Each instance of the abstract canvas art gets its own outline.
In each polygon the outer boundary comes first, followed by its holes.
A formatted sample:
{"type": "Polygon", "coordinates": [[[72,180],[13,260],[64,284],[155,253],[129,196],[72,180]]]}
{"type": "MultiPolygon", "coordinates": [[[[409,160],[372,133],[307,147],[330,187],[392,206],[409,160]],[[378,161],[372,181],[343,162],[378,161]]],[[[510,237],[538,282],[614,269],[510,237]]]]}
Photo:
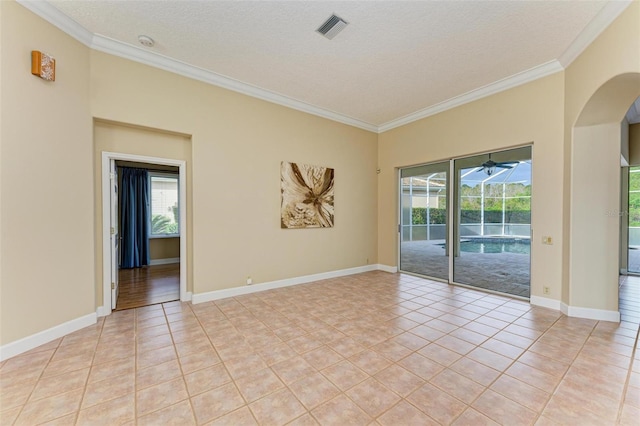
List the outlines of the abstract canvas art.
{"type": "Polygon", "coordinates": [[[334,226],[334,169],[325,167],[286,162],[281,162],[281,228],[325,228],[334,226]]]}

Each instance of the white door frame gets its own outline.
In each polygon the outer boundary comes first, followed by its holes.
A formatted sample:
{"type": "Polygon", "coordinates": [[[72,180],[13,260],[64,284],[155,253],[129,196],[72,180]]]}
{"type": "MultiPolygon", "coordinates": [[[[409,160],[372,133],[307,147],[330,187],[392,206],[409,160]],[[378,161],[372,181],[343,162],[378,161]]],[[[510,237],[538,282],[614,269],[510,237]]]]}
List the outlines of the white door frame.
{"type": "Polygon", "coordinates": [[[186,192],[186,161],[180,160],[110,152],[102,152],[102,237],[103,259],[102,263],[103,269],[103,304],[98,309],[98,316],[110,315],[111,311],[111,266],[112,262],[110,240],[110,195],[111,191],[110,176],[110,160],[130,161],[179,167],[179,217],[180,239],[180,300],[184,302],[191,300],[186,288],[187,278],[187,228],[186,221],[187,215],[186,192]]]}
{"type": "Polygon", "coordinates": [[[110,252],[111,256],[110,273],[110,277],[112,289],[111,294],[111,308],[115,310],[118,294],[119,287],[118,266],[118,262],[120,251],[120,232],[118,220],[119,220],[119,200],[118,175],[115,160],[109,160],[110,194],[109,200],[110,202],[110,252]]]}

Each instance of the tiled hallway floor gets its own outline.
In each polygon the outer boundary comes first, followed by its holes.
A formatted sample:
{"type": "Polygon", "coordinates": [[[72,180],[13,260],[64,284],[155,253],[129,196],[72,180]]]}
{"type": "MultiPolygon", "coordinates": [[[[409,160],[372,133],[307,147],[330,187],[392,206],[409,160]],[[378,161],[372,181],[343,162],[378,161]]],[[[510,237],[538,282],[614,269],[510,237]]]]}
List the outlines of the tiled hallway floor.
{"type": "Polygon", "coordinates": [[[0,424],[31,425],[46,423],[62,425],[170,424],[271,425],[285,424],[362,425],[498,424],[585,425],[637,424],[640,414],[640,358],[637,343],[640,294],[638,282],[630,278],[621,281],[621,293],[629,297],[621,324],[569,318],[555,311],[530,307],[529,303],[405,275],[372,272],[196,305],[176,302],[114,313],[90,327],[3,362],[0,366],[0,424]]]}

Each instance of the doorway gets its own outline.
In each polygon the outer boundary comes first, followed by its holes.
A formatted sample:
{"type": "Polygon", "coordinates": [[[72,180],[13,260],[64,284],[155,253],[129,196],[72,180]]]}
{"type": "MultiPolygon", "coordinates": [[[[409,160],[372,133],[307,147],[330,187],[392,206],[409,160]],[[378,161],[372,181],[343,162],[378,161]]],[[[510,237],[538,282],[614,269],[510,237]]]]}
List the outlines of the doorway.
{"type": "Polygon", "coordinates": [[[400,271],[420,275],[447,282],[481,288],[485,290],[526,298],[530,297],[531,200],[532,190],[532,146],[519,148],[460,158],[444,162],[410,167],[400,170],[400,188],[399,261],[400,271]]]}
{"type": "MultiPolygon", "coordinates": [[[[102,152],[102,194],[103,264],[103,310],[105,315],[120,307],[116,305],[122,277],[124,283],[137,288],[129,293],[138,293],[150,284],[158,291],[139,298],[145,304],[157,303],[161,301],[155,296],[166,297],[165,291],[171,280],[178,281],[178,298],[183,301],[187,300],[186,281],[187,234],[186,229],[186,168],[185,161],[110,152],[102,152]],[[178,256],[146,267],[127,271],[119,268],[122,259],[117,250],[119,243],[121,220],[118,214],[114,215],[114,204],[118,199],[117,195],[118,181],[116,165],[143,165],[159,175],[168,171],[177,172],[177,209],[173,212],[167,212],[167,216],[174,216],[176,220],[175,227],[167,226],[167,220],[155,222],[164,222],[164,228],[154,228],[174,231],[171,235],[157,235],[158,239],[165,237],[173,238],[178,237],[178,256]],[[181,230],[176,234],[175,230],[181,230]]],[[[154,229],[152,224],[152,215],[149,214],[149,229],[154,229]]],[[[170,210],[176,202],[168,201],[170,210]]],[[[159,178],[159,183],[167,179],[159,178]]],[[[162,210],[168,206],[160,206],[162,210]]]]}
{"type": "Polygon", "coordinates": [[[179,211],[179,167],[166,165],[115,160],[118,194],[118,200],[114,203],[118,206],[117,235],[119,242],[114,245],[119,248],[117,255],[118,269],[117,293],[113,296],[115,303],[114,310],[121,310],[180,300],[179,285],[180,242],[179,211]]]}

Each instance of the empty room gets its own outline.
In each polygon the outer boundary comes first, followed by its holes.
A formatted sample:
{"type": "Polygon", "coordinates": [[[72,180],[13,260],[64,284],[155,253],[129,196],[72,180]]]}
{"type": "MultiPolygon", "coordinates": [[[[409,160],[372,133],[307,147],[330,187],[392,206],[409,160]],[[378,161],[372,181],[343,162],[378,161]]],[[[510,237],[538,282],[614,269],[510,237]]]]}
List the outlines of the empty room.
{"type": "Polygon", "coordinates": [[[210,1],[7,1],[0,4],[0,425],[210,424],[215,425],[632,425],[640,418],[640,254],[640,1],[210,1]]]}

